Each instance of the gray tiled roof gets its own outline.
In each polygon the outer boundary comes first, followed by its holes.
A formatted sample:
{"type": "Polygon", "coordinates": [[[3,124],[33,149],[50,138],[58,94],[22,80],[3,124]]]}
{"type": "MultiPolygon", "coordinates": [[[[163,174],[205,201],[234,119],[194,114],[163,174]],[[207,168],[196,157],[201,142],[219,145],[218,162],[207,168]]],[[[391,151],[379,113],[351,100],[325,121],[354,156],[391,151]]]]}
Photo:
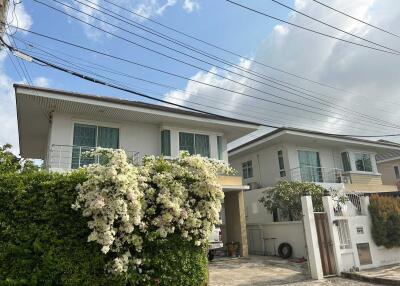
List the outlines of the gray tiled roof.
{"type": "MultiPolygon", "coordinates": [[[[384,153],[378,154],[376,155],[376,159],[378,162],[381,161],[390,159],[399,158],[400,156],[400,150],[392,150],[384,153]]],[[[379,142],[392,144],[400,146],[400,144],[398,144],[394,142],[386,140],[381,140],[383,139],[377,141],[379,141],[379,142]]]]}

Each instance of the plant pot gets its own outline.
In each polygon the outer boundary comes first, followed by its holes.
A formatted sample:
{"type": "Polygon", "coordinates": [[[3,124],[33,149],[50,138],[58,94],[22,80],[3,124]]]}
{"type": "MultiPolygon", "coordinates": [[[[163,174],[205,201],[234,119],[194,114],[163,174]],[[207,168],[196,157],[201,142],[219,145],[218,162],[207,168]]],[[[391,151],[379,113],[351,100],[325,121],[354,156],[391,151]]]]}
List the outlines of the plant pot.
{"type": "Polygon", "coordinates": [[[236,257],[237,255],[237,251],[239,246],[238,243],[228,243],[227,246],[227,252],[228,256],[232,257],[236,257]]]}
{"type": "Polygon", "coordinates": [[[235,245],[232,243],[228,244],[227,245],[227,252],[228,256],[232,257],[233,255],[234,257],[236,252],[235,245]]]}

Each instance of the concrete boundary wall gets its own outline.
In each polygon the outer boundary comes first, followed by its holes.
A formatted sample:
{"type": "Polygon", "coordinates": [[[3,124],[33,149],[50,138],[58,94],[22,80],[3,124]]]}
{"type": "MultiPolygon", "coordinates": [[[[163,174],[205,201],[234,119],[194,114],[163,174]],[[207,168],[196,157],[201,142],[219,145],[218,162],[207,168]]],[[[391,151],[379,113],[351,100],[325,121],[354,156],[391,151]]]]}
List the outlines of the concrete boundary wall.
{"type": "Polygon", "coordinates": [[[285,242],[291,244],[293,251],[292,257],[297,258],[307,257],[306,250],[306,244],[305,242],[303,225],[302,221],[290,221],[288,222],[278,222],[263,224],[247,224],[247,231],[249,247],[249,251],[253,254],[268,255],[278,255],[278,248],[280,244],[285,242]]]}

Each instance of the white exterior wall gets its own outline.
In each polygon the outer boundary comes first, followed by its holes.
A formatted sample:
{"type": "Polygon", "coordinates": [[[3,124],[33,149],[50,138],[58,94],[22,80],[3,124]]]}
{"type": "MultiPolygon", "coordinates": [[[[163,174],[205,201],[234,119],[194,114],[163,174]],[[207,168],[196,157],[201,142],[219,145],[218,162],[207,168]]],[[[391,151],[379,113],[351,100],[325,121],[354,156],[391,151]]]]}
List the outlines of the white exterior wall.
{"type": "Polygon", "coordinates": [[[292,246],[293,252],[292,256],[297,258],[306,257],[306,252],[304,234],[303,225],[301,221],[283,222],[273,222],[273,216],[259,201],[263,193],[264,189],[244,191],[245,209],[249,248],[249,252],[256,254],[266,254],[268,255],[277,254],[279,245],[284,242],[288,243],[292,246]],[[270,238],[277,238],[273,240],[270,238]]]}
{"type": "MultiPolygon", "coordinates": [[[[162,129],[169,129],[171,132],[171,157],[176,157],[179,153],[179,131],[191,132],[209,135],[210,141],[210,152],[211,158],[218,159],[217,136],[223,136],[221,133],[214,132],[211,130],[193,130],[189,128],[181,128],[177,126],[169,126],[127,121],[118,121],[108,118],[97,118],[87,117],[80,115],[61,113],[54,113],[52,119],[51,129],[49,133],[49,149],[53,145],[73,145],[73,136],[74,124],[78,123],[101,126],[119,128],[119,148],[129,151],[134,151],[139,152],[140,157],[147,155],[160,155],[161,149],[161,135],[160,133],[162,129]]],[[[59,165],[60,169],[64,169],[71,164],[71,155],[64,156],[60,154],[61,161],[59,165]]],[[[226,139],[223,137],[223,159],[227,162],[227,146],[226,139]]],[[[53,162],[55,155],[53,153],[53,162]]],[[[58,157],[56,160],[60,160],[58,157]]]]}
{"type": "Polygon", "coordinates": [[[279,173],[278,156],[277,152],[282,149],[284,156],[284,161],[286,172],[289,172],[289,167],[288,156],[284,154],[286,154],[286,149],[284,144],[279,144],[258,151],[250,152],[247,154],[230,159],[229,158],[229,162],[233,168],[237,171],[239,175],[242,175],[242,163],[247,161],[252,160],[253,172],[253,178],[243,179],[243,184],[247,184],[255,182],[259,184],[263,187],[267,186],[271,186],[275,185],[278,181],[282,179],[279,173]]]}

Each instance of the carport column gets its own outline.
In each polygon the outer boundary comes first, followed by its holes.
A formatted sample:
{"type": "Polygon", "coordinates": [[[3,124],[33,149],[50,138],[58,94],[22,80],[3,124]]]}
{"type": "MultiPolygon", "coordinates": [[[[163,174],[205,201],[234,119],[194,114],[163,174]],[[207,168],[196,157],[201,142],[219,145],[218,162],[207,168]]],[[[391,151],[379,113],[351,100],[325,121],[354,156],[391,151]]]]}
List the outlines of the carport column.
{"type": "Polygon", "coordinates": [[[301,198],[303,217],[304,228],[308,255],[309,265],[312,279],[323,279],[323,273],[318,242],[317,232],[316,228],[315,221],[313,206],[311,196],[305,193],[301,198]]]}
{"type": "Polygon", "coordinates": [[[224,202],[225,210],[226,232],[226,242],[240,242],[240,256],[244,257],[248,256],[248,250],[247,235],[246,226],[245,211],[243,190],[238,191],[231,191],[225,192],[225,197],[224,202]]]}
{"type": "Polygon", "coordinates": [[[326,213],[327,213],[328,225],[330,233],[333,243],[333,249],[335,257],[336,264],[337,274],[340,275],[342,267],[341,259],[340,242],[339,235],[337,229],[337,225],[334,224],[335,219],[333,201],[331,196],[329,192],[325,192],[323,199],[322,197],[323,202],[323,206],[326,213]]]}

